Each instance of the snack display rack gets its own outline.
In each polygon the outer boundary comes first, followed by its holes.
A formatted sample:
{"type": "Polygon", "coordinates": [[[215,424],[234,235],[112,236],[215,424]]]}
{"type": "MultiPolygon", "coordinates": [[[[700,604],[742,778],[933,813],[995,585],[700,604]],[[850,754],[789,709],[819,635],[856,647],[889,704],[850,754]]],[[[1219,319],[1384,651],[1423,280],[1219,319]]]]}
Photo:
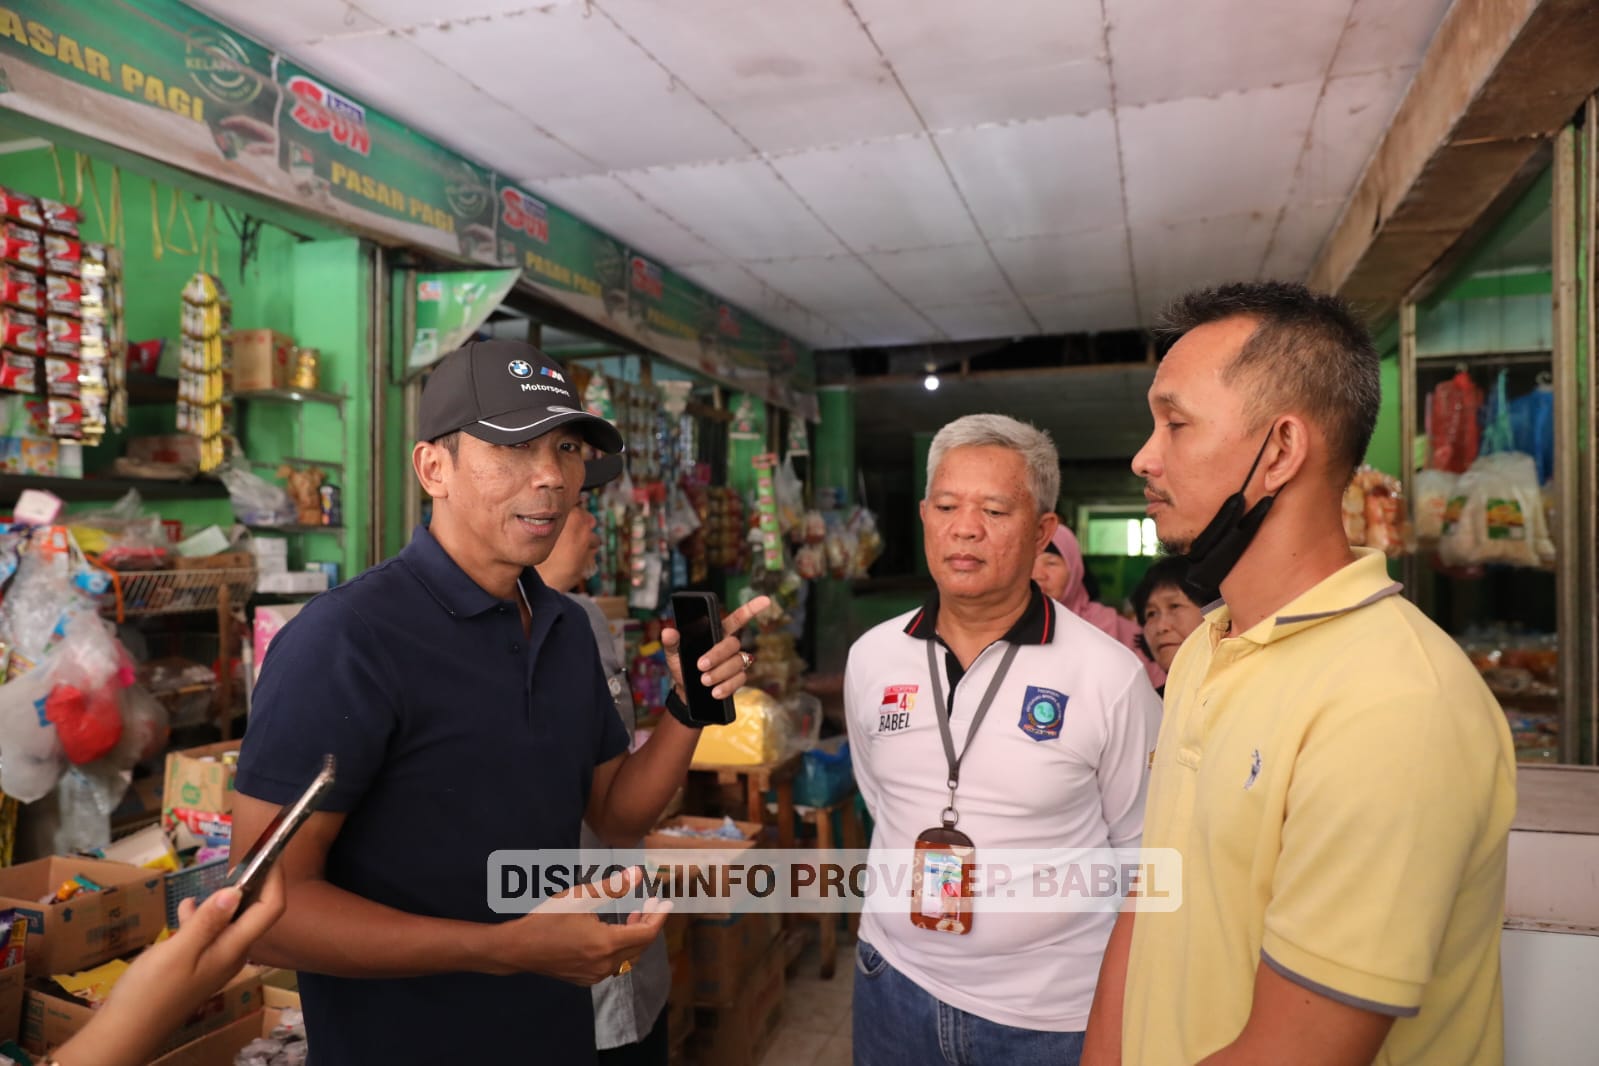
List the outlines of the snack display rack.
{"type": "Polygon", "coordinates": [[[234,604],[243,604],[254,592],[257,572],[252,568],[207,570],[107,571],[112,576],[112,586],[103,609],[120,623],[129,617],[165,614],[179,614],[215,611],[234,604]]]}

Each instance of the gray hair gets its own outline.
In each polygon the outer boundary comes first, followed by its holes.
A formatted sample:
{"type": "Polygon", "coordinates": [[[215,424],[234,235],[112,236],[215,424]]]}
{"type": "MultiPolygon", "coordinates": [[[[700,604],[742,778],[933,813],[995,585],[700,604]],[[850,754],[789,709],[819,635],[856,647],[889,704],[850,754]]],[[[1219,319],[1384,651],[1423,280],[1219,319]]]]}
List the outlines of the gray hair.
{"type": "Polygon", "coordinates": [[[932,484],[938,468],[947,452],[955,448],[978,446],[997,446],[1010,449],[1020,454],[1027,466],[1028,481],[1038,513],[1044,514],[1055,510],[1059,495],[1060,469],[1058,453],[1048,433],[1028,424],[1000,414],[984,413],[965,416],[943,426],[932,441],[927,460],[927,491],[931,492],[932,484]]]}

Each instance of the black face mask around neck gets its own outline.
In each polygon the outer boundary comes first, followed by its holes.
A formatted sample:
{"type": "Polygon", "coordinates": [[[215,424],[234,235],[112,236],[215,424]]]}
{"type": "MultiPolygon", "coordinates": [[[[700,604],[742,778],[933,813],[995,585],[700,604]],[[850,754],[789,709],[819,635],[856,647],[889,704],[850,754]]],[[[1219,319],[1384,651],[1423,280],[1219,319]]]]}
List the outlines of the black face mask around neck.
{"type": "Polygon", "coordinates": [[[1275,495],[1266,495],[1246,511],[1246,491],[1275,429],[1275,422],[1259,450],[1239,491],[1227,498],[1214,518],[1194,540],[1185,556],[1191,565],[1188,581],[1191,586],[1209,590],[1216,590],[1242,557],[1272,506],[1275,495]]]}

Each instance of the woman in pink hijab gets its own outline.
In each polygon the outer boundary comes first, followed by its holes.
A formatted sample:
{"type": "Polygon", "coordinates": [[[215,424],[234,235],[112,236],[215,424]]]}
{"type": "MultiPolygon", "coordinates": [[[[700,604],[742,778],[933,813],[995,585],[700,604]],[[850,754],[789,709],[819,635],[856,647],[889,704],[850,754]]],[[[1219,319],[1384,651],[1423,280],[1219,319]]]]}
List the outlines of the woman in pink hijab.
{"type": "Polygon", "coordinates": [[[1165,683],[1165,671],[1145,655],[1140,645],[1141,628],[1136,621],[1125,618],[1109,606],[1092,601],[1083,584],[1085,564],[1080,545],[1072,531],[1060,524],[1043,552],[1035,561],[1033,577],[1047,595],[1132,650],[1143,664],[1153,686],[1157,689],[1165,683]]]}

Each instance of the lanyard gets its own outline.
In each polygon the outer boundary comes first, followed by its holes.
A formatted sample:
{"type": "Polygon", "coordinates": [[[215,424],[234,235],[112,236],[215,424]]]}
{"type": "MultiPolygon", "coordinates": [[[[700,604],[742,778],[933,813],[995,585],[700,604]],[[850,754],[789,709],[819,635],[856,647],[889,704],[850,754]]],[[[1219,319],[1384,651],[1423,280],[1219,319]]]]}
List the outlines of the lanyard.
{"type": "Polygon", "coordinates": [[[928,663],[935,710],[948,767],[949,804],[940,814],[945,828],[953,828],[958,822],[958,813],[955,808],[955,798],[958,787],[960,765],[975,738],[976,733],[1012,663],[1019,649],[1018,644],[1009,644],[988,687],[974,713],[965,746],[959,754],[955,752],[949,720],[949,713],[940,679],[941,674],[934,646],[937,641],[927,640],[928,663]]]}

